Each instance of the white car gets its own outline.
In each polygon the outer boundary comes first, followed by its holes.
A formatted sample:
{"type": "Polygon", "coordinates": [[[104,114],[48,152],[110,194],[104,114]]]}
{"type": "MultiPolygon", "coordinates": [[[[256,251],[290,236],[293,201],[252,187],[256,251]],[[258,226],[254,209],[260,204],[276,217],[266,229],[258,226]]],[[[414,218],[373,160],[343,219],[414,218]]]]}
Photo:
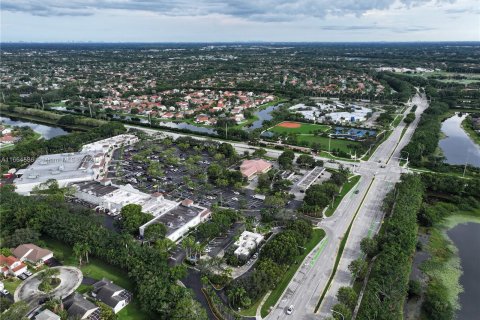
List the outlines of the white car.
{"type": "Polygon", "coordinates": [[[33,274],[31,272],[27,270],[27,271],[24,272],[27,276],[31,276],[33,274]]]}
{"type": "Polygon", "coordinates": [[[240,193],[236,191],[232,192],[237,195],[241,194],[240,193]]]}
{"type": "Polygon", "coordinates": [[[291,315],[293,312],[294,306],[292,305],[290,305],[288,309],[286,311],[287,315],[291,315]]]}
{"type": "Polygon", "coordinates": [[[239,200],[237,197],[233,197],[232,200],[236,201],[240,201],[239,200]]]}
{"type": "Polygon", "coordinates": [[[8,295],[9,293],[9,291],[5,289],[4,289],[0,291],[3,295],[8,295]]]}

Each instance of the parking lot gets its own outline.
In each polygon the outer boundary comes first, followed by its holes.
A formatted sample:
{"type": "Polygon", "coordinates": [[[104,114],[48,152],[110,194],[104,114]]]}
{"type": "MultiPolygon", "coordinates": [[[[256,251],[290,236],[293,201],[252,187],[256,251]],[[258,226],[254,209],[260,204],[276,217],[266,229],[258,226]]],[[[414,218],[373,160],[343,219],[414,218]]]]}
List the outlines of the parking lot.
{"type": "MultiPolygon", "coordinates": [[[[231,187],[220,188],[213,185],[199,178],[199,173],[205,174],[210,164],[216,160],[206,151],[199,153],[192,150],[182,150],[174,145],[169,147],[170,150],[176,149],[173,155],[179,160],[175,165],[164,164],[161,177],[154,177],[148,173],[149,169],[148,164],[134,156],[143,152],[149,147],[133,146],[126,148],[122,154],[118,149],[113,156],[114,160],[109,168],[109,176],[115,184],[129,184],[138,189],[149,193],[160,192],[167,196],[170,200],[179,201],[186,199],[190,199],[201,206],[208,207],[215,205],[228,208],[245,210],[246,215],[257,215],[264,206],[263,201],[254,197],[254,191],[249,189],[235,190],[231,187]],[[197,160],[193,166],[191,160],[192,156],[197,160]]],[[[161,162],[160,155],[153,153],[147,156],[148,161],[161,162]]]]}

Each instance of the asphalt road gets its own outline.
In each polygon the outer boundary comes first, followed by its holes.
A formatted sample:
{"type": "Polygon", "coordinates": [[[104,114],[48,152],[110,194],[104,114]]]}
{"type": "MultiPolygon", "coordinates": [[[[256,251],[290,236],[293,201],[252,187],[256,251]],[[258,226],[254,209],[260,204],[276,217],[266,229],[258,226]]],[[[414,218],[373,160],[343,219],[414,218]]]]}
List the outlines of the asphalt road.
{"type": "MultiPolygon", "coordinates": [[[[361,176],[357,187],[352,189],[342,200],[334,214],[318,223],[318,227],[324,229],[326,233],[325,239],[308,255],[277,303],[266,319],[323,319],[330,315],[332,306],[336,303],[335,295],[340,287],[350,285],[352,279],[348,267],[351,261],[361,256],[360,241],[367,236],[373,236],[380,228],[383,218],[381,207],[385,196],[399,180],[401,173],[408,172],[408,168],[399,166],[401,156],[405,158],[409,155],[400,154],[401,149],[408,143],[419,121],[420,116],[427,107],[428,103],[424,95],[417,95],[411,100],[410,106],[417,105],[416,120],[409,125],[402,138],[402,132],[406,125],[403,121],[397,126],[388,138],[374,151],[369,161],[362,161],[353,167],[351,162],[339,161],[335,164],[327,162],[327,158],[315,157],[325,161],[325,166],[336,168],[340,162],[345,165],[361,176]],[[315,309],[332,273],[342,238],[351,222],[352,226],[336,272],[317,313],[315,309]],[[286,310],[290,305],[294,305],[294,312],[290,315],[286,316],[286,310]],[[360,191],[356,195],[355,190],[360,191]]],[[[257,148],[241,142],[231,142],[239,153],[246,151],[252,152],[257,148]]],[[[268,149],[267,155],[276,159],[284,151],[268,149]]],[[[157,134],[158,130],[138,127],[125,126],[157,134]]],[[[170,132],[161,132],[166,135],[176,138],[186,134],[170,132]]],[[[194,138],[205,140],[216,140],[211,138],[201,137],[194,138]]],[[[404,114],[409,113],[409,107],[404,114]]]]}
{"type": "Polygon", "coordinates": [[[410,105],[417,104],[416,119],[409,127],[400,141],[402,132],[405,126],[403,122],[393,131],[389,138],[376,149],[369,161],[363,161],[355,168],[355,172],[361,175],[359,184],[346,195],[333,215],[322,220],[317,226],[326,231],[327,237],[326,244],[319,244],[305,260],[301,269],[297,272],[277,304],[266,319],[323,319],[332,314],[331,309],[336,302],[335,296],[339,287],[351,285],[351,277],[348,267],[351,261],[361,256],[360,241],[367,236],[373,236],[380,228],[383,217],[381,207],[385,196],[400,179],[400,174],[408,170],[399,166],[400,151],[409,140],[417,124],[421,114],[428,105],[425,97],[415,96],[410,105]],[[353,223],[347,241],[336,272],[323,300],[318,313],[314,311],[333,271],[336,258],[342,239],[353,219],[353,223]],[[288,317],[285,312],[289,305],[294,305],[294,313],[288,317]],[[353,192],[359,190],[358,195],[353,192]]]}
{"type": "MultiPolygon", "coordinates": [[[[59,267],[52,267],[60,270],[58,277],[61,281],[60,283],[49,295],[59,299],[62,299],[69,295],[77,289],[82,282],[83,277],[82,273],[78,268],[66,266],[59,267]]],[[[31,306],[37,306],[40,301],[48,297],[48,295],[43,292],[38,290],[38,288],[41,283],[39,276],[42,272],[39,272],[23,281],[16,290],[14,296],[14,301],[25,301],[31,306]]]]}

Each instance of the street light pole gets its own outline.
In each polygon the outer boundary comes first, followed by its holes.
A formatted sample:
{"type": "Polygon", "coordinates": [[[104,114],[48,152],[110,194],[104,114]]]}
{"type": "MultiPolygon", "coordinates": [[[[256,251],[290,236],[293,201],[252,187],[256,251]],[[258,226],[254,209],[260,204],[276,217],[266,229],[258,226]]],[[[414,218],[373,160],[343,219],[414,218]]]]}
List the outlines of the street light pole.
{"type": "Polygon", "coordinates": [[[330,310],[334,313],[337,313],[341,315],[342,319],[342,320],[346,320],[345,319],[342,313],[339,312],[332,309],[330,310]]]}

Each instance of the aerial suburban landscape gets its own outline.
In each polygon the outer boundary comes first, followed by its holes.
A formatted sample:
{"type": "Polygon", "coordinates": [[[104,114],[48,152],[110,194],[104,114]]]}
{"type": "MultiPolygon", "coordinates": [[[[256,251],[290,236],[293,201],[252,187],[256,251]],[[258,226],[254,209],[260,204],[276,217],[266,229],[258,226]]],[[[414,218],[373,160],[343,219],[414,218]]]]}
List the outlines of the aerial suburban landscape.
{"type": "Polygon", "coordinates": [[[134,0],[100,2],[6,1],[2,6],[2,37],[0,47],[0,320],[158,320],[308,319],[409,320],[479,320],[480,303],[480,24],[474,2],[466,0],[432,4],[401,2],[381,5],[367,1],[364,8],[344,2],[305,5],[301,0],[276,5],[268,2],[171,1],[167,3],[134,0]],[[442,24],[423,13],[428,9],[436,16],[456,16],[442,24]],[[424,17],[423,25],[405,26],[408,17],[424,17]],[[383,20],[386,14],[399,23],[394,28],[383,20]],[[162,28],[169,24],[173,30],[167,36],[162,28]],[[357,30],[372,32],[363,38],[357,30]]]}

